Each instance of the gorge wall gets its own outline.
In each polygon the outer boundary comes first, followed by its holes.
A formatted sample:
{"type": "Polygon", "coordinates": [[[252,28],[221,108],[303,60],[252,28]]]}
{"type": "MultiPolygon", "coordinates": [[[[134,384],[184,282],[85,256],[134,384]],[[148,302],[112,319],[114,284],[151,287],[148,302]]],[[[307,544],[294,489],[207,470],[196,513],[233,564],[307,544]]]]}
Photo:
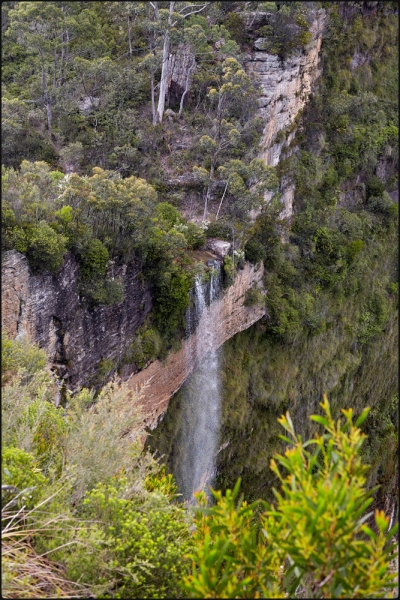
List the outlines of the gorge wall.
{"type": "Polygon", "coordinates": [[[42,348],[46,351],[53,366],[70,389],[97,384],[100,361],[109,360],[116,366],[134,337],[136,332],[152,309],[152,300],[149,286],[141,281],[139,266],[134,265],[115,267],[108,269],[113,277],[122,277],[125,285],[125,298],[122,303],[110,306],[101,306],[90,309],[84,307],[80,301],[78,290],[78,264],[70,253],[56,276],[49,273],[34,274],[30,268],[26,256],[14,250],[4,253],[2,261],[2,326],[11,338],[27,335],[42,348]]]}
{"type": "MultiPolygon", "coordinates": [[[[105,374],[109,378],[121,361],[138,328],[142,325],[152,309],[152,301],[149,285],[142,281],[139,267],[134,265],[115,267],[113,276],[123,278],[125,289],[125,300],[120,304],[89,309],[80,302],[78,291],[78,265],[71,255],[67,256],[64,264],[57,275],[46,273],[36,274],[32,272],[24,255],[15,251],[9,251],[3,256],[2,269],[3,292],[2,297],[2,326],[11,338],[27,335],[47,352],[53,367],[64,380],[69,389],[99,384],[99,370],[103,361],[109,361],[109,373],[105,374]]],[[[169,400],[197,365],[196,361],[186,359],[194,354],[197,334],[195,330],[183,343],[179,352],[169,354],[165,362],[157,360],[138,373],[130,376],[129,367],[122,370],[123,379],[129,378],[128,386],[132,390],[140,389],[144,384],[143,408],[146,424],[153,428],[167,409],[169,400]]],[[[234,282],[221,297],[204,310],[203,318],[209,318],[211,313],[219,315],[215,336],[216,348],[220,347],[226,340],[258,321],[265,313],[265,305],[245,306],[245,293],[253,285],[262,287],[263,268],[257,268],[246,262],[244,268],[238,272],[234,282]]]]}
{"type": "MultiPolygon", "coordinates": [[[[259,107],[258,113],[264,123],[264,127],[260,144],[260,156],[269,166],[277,166],[282,154],[288,154],[293,151],[291,144],[295,137],[296,131],[296,118],[303,109],[308,99],[314,84],[320,74],[319,60],[326,14],[324,8],[315,12],[313,23],[310,28],[311,40],[304,50],[295,52],[284,60],[263,50],[264,38],[259,38],[254,41],[254,50],[246,56],[244,65],[247,73],[258,86],[260,94],[258,101],[259,107]]],[[[282,178],[280,190],[284,207],[281,214],[281,218],[290,218],[293,213],[293,207],[294,187],[289,180],[282,178]]],[[[262,23],[263,15],[255,15],[248,18],[248,30],[256,30],[262,23]]]]}

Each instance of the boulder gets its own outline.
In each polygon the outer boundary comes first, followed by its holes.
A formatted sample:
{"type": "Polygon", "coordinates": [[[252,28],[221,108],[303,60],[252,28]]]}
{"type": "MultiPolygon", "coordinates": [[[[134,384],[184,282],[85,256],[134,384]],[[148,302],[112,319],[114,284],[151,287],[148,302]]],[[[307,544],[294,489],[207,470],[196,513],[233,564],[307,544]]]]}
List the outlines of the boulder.
{"type": "Polygon", "coordinates": [[[231,248],[231,243],[227,241],[215,239],[207,239],[207,248],[211,250],[218,258],[224,258],[229,252],[231,248]]]}

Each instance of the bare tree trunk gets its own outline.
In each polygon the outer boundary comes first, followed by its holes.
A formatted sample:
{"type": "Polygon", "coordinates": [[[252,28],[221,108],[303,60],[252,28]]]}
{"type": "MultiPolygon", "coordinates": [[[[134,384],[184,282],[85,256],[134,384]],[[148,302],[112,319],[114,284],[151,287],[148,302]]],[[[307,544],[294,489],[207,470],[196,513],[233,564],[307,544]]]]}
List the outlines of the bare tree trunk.
{"type": "Polygon", "coordinates": [[[180,118],[182,114],[184,100],[189,89],[190,79],[190,78],[196,67],[195,57],[194,59],[193,57],[193,63],[188,70],[185,85],[185,89],[182,95],[180,102],[180,106],[178,116],[178,118],[180,118]]]}
{"type": "Polygon", "coordinates": [[[151,75],[151,101],[152,109],[153,125],[155,125],[157,121],[156,120],[155,98],[154,87],[154,73],[152,70],[151,75]]]}
{"type": "Polygon", "coordinates": [[[132,60],[133,49],[132,46],[132,29],[130,20],[130,16],[128,14],[128,34],[129,50],[130,60],[132,60]]]}
{"type": "Polygon", "coordinates": [[[172,24],[172,14],[174,10],[175,2],[170,2],[170,5],[168,23],[164,38],[161,75],[159,96],[157,110],[156,119],[157,123],[161,123],[162,121],[165,108],[165,103],[167,87],[168,72],[168,68],[170,45],[170,41],[169,30],[172,24]]]}
{"type": "Polygon", "coordinates": [[[170,40],[168,31],[166,32],[164,40],[163,52],[162,65],[159,96],[157,109],[156,120],[159,124],[162,122],[165,106],[165,102],[167,87],[168,64],[169,54],[170,40]]]}
{"type": "Polygon", "coordinates": [[[46,104],[47,118],[49,134],[51,132],[52,124],[52,111],[51,100],[46,93],[46,97],[45,100],[46,104]]]}
{"type": "Polygon", "coordinates": [[[228,181],[227,181],[225,189],[222,197],[221,200],[216,216],[216,220],[218,219],[219,213],[225,196],[228,186],[228,181]]]}
{"type": "Polygon", "coordinates": [[[57,58],[56,51],[54,51],[54,64],[53,81],[53,85],[55,89],[57,86],[56,72],[57,70],[57,58]]]}
{"type": "Polygon", "coordinates": [[[206,220],[208,207],[208,203],[210,199],[213,180],[215,167],[215,161],[213,160],[211,165],[210,172],[210,176],[206,194],[204,212],[203,216],[203,220],[206,220]]]}
{"type": "MultiPolygon", "coordinates": [[[[45,104],[47,113],[47,121],[49,134],[51,132],[52,122],[52,113],[51,100],[48,94],[46,75],[44,65],[42,61],[42,84],[44,104],[45,104]]],[[[41,58],[43,57],[40,54],[41,58]]]]}

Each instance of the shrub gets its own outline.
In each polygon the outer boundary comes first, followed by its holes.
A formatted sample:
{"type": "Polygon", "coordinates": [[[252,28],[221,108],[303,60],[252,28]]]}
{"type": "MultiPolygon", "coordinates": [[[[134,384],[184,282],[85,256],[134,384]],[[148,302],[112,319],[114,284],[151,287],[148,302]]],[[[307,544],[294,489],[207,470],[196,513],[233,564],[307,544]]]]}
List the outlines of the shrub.
{"type": "Polygon", "coordinates": [[[229,32],[232,39],[240,45],[244,44],[246,41],[246,27],[244,22],[241,16],[234,12],[229,12],[225,20],[224,21],[224,25],[229,32]]]}
{"type": "Polygon", "coordinates": [[[207,237],[213,237],[229,241],[231,241],[232,237],[232,233],[231,228],[227,225],[220,221],[218,221],[209,224],[207,228],[206,233],[207,237]]]}
{"type": "Polygon", "coordinates": [[[245,248],[245,259],[255,264],[261,262],[265,257],[265,250],[263,244],[255,238],[251,238],[251,239],[247,241],[245,248]]]}
{"type": "Polygon", "coordinates": [[[38,225],[32,227],[28,241],[27,257],[31,265],[35,267],[40,267],[52,272],[57,272],[63,263],[64,256],[67,251],[66,247],[67,239],[65,236],[56,233],[45,221],[41,221],[38,225]]]}
{"type": "Polygon", "coordinates": [[[375,175],[369,179],[366,185],[366,197],[368,202],[370,197],[378,197],[382,196],[383,192],[385,191],[385,187],[380,178],[375,175]]]}
{"type": "Polygon", "coordinates": [[[46,479],[38,466],[36,457],[20,448],[14,447],[3,446],[2,451],[2,485],[15,487],[14,491],[7,491],[2,498],[2,507],[7,503],[12,501],[13,497],[17,502],[17,495],[26,490],[25,494],[18,498],[18,502],[19,506],[25,505],[28,508],[33,507],[41,493],[41,487],[46,483],[46,479]]]}
{"type": "Polygon", "coordinates": [[[90,240],[86,247],[81,254],[80,258],[81,266],[80,271],[81,277],[85,280],[89,280],[96,276],[105,276],[109,257],[108,250],[100,240],[96,238],[90,240]]]}
{"type": "Polygon", "coordinates": [[[183,574],[188,573],[189,561],[187,555],[192,546],[187,519],[184,508],[170,503],[171,488],[161,481],[159,485],[154,484],[152,492],[140,493],[130,486],[127,478],[121,477],[109,483],[99,483],[87,496],[84,501],[85,519],[99,523],[93,532],[98,539],[93,547],[88,570],[85,557],[69,555],[67,565],[67,572],[69,576],[84,583],[94,583],[103,581],[108,594],[119,597],[140,598],[172,598],[181,596],[180,583],[183,574]]]}
{"type": "Polygon", "coordinates": [[[124,355],[123,362],[127,364],[135,363],[140,370],[148,363],[148,361],[157,357],[161,349],[161,339],[157,330],[153,326],[143,331],[138,330],[134,341],[130,345],[124,355]]]}
{"type": "Polygon", "coordinates": [[[366,206],[367,210],[377,214],[388,215],[392,209],[393,203],[389,195],[385,192],[380,196],[370,196],[367,201],[366,206]]]}
{"type": "Polygon", "coordinates": [[[31,343],[25,335],[22,339],[9,340],[7,332],[2,331],[2,359],[1,363],[2,375],[2,383],[8,382],[9,377],[16,374],[19,369],[23,372],[25,381],[35,374],[43,370],[47,363],[47,357],[45,351],[41,349],[36,345],[31,343]]]}
{"type": "Polygon", "coordinates": [[[182,323],[185,310],[189,303],[189,292],[192,286],[192,279],[190,275],[173,264],[168,271],[159,274],[154,283],[154,316],[156,325],[160,332],[167,337],[171,336],[182,323]]]}
{"type": "Polygon", "coordinates": [[[169,203],[167,202],[162,202],[156,206],[154,213],[156,218],[166,225],[167,229],[169,229],[175,225],[182,224],[184,220],[179,210],[169,203]]]}
{"type": "Polygon", "coordinates": [[[187,223],[187,228],[184,234],[186,239],[188,243],[188,247],[191,249],[197,249],[203,246],[206,242],[206,236],[204,230],[193,223],[187,223]]]}
{"type": "MultiPolygon", "coordinates": [[[[263,597],[292,597],[299,592],[308,598],[329,597],[385,597],[389,589],[396,587],[397,574],[390,572],[388,567],[394,549],[388,545],[398,528],[397,524],[388,532],[389,520],[379,509],[375,511],[375,533],[366,523],[373,513],[364,513],[373,501],[373,490],[365,491],[367,466],[362,464],[360,451],[365,438],[358,427],[365,419],[370,409],[365,409],[354,425],[352,409],[342,411],[345,418],[344,423],[332,419],[328,402],[325,397],[323,404],[324,416],[315,415],[310,418],[323,427],[324,433],[304,443],[301,436],[296,436],[289,412],[278,420],[290,437],[280,436],[288,446],[283,455],[277,455],[271,461],[271,468],[280,481],[281,491],[274,490],[277,503],[269,505],[263,501],[259,524],[255,522],[257,502],[249,505],[241,499],[237,500],[240,482],[223,496],[221,492],[213,492],[216,502],[215,507],[198,509],[192,574],[184,580],[184,588],[191,597],[234,598],[263,597]],[[282,474],[278,465],[287,473],[282,474]]],[[[198,498],[204,504],[204,491],[198,498]]]]}
{"type": "Polygon", "coordinates": [[[83,296],[97,305],[111,305],[123,302],[125,296],[124,291],[124,285],[122,279],[104,279],[99,277],[87,282],[80,282],[79,290],[82,295],[83,296]]]}
{"type": "Polygon", "coordinates": [[[227,255],[224,257],[223,268],[224,278],[227,283],[233,282],[235,274],[235,270],[233,260],[231,256],[227,255]]]}
{"type": "Polygon", "coordinates": [[[244,305],[248,307],[250,307],[260,303],[263,301],[263,296],[260,290],[258,289],[256,285],[252,285],[254,286],[250,288],[246,291],[244,305]]]}

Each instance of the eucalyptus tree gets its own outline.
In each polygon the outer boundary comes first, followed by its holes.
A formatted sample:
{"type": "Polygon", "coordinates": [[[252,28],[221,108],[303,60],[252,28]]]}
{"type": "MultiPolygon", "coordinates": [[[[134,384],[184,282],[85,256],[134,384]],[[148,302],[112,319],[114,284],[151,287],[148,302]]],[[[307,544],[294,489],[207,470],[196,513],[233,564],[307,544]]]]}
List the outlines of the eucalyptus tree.
{"type": "Polygon", "coordinates": [[[82,53],[90,41],[90,46],[96,47],[96,15],[81,3],[62,1],[64,2],[20,2],[8,13],[9,25],[5,35],[17,41],[28,53],[32,58],[31,68],[34,75],[34,80],[30,95],[40,96],[27,101],[45,106],[47,118],[47,130],[51,133],[53,122],[53,107],[61,96],[60,89],[66,82],[68,76],[68,72],[72,67],[72,60],[77,53],[82,53]]]}
{"type": "Polygon", "coordinates": [[[160,3],[156,1],[149,2],[154,12],[154,21],[159,28],[162,45],[161,64],[161,75],[158,102],[155,118],[155,123],[161,123],[164,115],[166,97],[168,85],[168,66],[170,54],[171,42],[171,38],[179,25],[186,19],[192,15],[202,12],[210,2],[204,2],[200,4],[189,2],[169,2],[168,8],[163,8],[160,3]]]}
{"type": "Polygon", "coordinates": [[[223,61],[216,86],[210,89],[207,96],[210,104],[210,126],[209,135],[203,135],[199,141],[199,146],[203,150],[208,168],[195,166],[193,170],[204,183],[206,187],[204,210],[204,220],[206,219],[212,190],[215,184],[215,176],[218,163],[224,155],[226,161],[226,154],[229,149],[238,148],[241,143],[241,127],[239,115],[241,109],[244,109],[244,105],[250,103],[255,91],[241,64],[234,57],[228,57],[223,61]]]}

